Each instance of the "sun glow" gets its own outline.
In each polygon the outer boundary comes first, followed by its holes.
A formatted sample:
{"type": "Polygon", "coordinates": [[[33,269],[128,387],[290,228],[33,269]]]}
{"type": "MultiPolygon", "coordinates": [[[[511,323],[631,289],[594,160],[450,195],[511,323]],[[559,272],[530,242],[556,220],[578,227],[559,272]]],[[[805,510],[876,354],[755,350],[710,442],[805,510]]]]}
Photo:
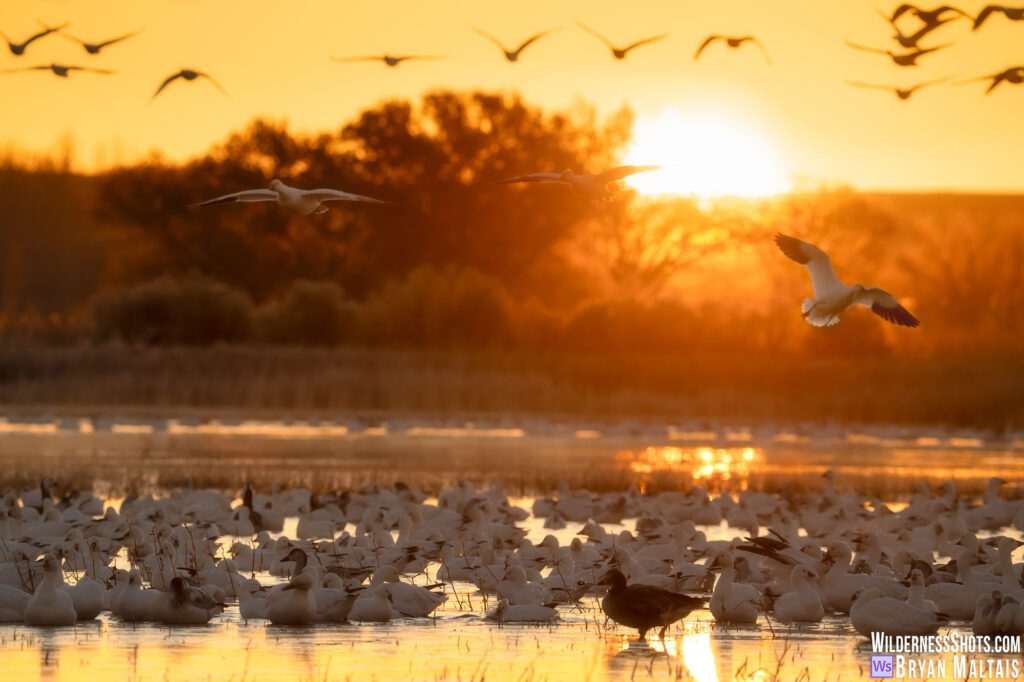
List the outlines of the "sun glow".
{"type": "Polygon", "coordinates": [[[655,164],[663,166],[657,171],[637,174],[627,179],[626,183],[644,195],[670,194],[708,198],[727,196],[762,197],[788,192],[791,188],[788,171],[782,166],[775,152],[759,133],[735,121],[707,118],[686,118],[678,109],[670,108],[653,117],[639,116],[634,123],[633,140],[624,157],[624,163],[638,165],[655,164]]]}

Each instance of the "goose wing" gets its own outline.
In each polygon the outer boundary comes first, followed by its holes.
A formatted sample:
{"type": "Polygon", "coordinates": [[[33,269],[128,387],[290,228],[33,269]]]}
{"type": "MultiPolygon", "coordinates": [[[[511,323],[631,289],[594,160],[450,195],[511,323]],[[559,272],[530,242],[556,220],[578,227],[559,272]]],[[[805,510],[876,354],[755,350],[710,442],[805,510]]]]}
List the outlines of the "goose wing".
{"type": "Polygon", "coordinates": [[[154,94],[150,101],[152,101],[172,82],[176,79],[183,76],[183,72],[178,72],[166,78],[162,83],[154,94]]]}
{"type": "Polygon", "coordinates": [[[279,198],[275,191],[268,189],[255,189],[253,190],[246,190],[225,195],[196,204],[190,205],[196,207],[202,207],[216,204],[234,202],[252,202],[275,201],[279,198]]]}
{"type": "Polygon", "coordinates": [[[948,81],[953,77],[951,76],[947,76],[942,78],[932,80],[919,83],[910,88],[911,91],[915,91],[922,88],[927,87],[948,81]]]}
{"type": "Polygon", "coordinates": [[[852,86],[864,88],[880,89],[881,90],[892,91],[894,88],[884,85],[855,81],[851,81],[847,80],[846,83],[852,86]]]}
{"type": "Polygon", "coordinates": [[[854,49],[882,54],[889,54],[889,51],[883,49],[866,46],[855,43],[848,40],[845,40],[846,45],[854,49]]]}
{"type": "Polygon", "coordinates": [[[34,35],[22,44],[22,48],[26,48],[30,44],[35,41],[52,33],[57,32],[65,28],[68,24],[66,23],[57,27],[52,27],[44,25],[44,30],[34,35]]]}
{"type": "Polygon", "coordinates": [[[637,173],[658,170],[662,166],[654,165],[645,165],[641,166],[629,165],[624,165],[604,171],[596,176],[599,182],[605,184],[617,181],[629,176],[637,173]]]}
{"type": "Polygon", "coordinates": [[[196,71],[196,74],[209,80],[219,90],[227,97],[228,94],[224,88],[220,85],[218,81],[208,74],[200,71],[196,71]]]}
{"type": "Polygon", "coordinates": [[[890,19],[893,23],[895,21],[906,12],[912,10],[917,10],[917,7],[915,5],[904,3],[894,9],[890,19]]]}
{"type": "Polygon", "coordinates": [[[644,585],[630,585],[622,594],[622,598],[609,601],[607,597],[602,604],[607,615],[618,622],[634,627],[641,623],[650,624],[663,623],[668,619],[677,620],[691,611],[701,607],[705,603],[704,599],[675,593],[655,587],[644,585]]]}
{"type": "Polygon", "coordinates": [[[914,54],[918,57],[946,48],[952,45],[952,43],[947,43],[939,46],[928,48],[918,48],[914,54]]]}
{"type": "Polygon", "coordinates": [[[473,31],[488,39],[496,45],[503,51],[507,51],[507,49],[502,42],[492,35],[476,27],[472,27],[473,31]]]}
{"type": "Polygon", "coordinates": [[[141,31],[135,31],[130,33],[114,38],[104,41],[95,45],[96,49],[100,50],[106,47],[127,39],[136,35],[141,31]]]}
{"type": "Polygon", "coordinates": [[[623,52],[628,52],[638,47],[661,40],[669,36],[667,33],[639,40],[623,48],[623,52]]]}
{"type": "Polygon", "coordinates": [[[306,195],[319,201],[346,201],[375,203],[382,204],[386,202],[373,198],[332,189],[313,189],[305,192],[306,195]]]}
{"type": "Polygon", "coordinates": [[[775,241],[781,251],[789,258],[805,266],[809,272],[812,280],[812,284],[816,297],[825,292],[843,286],[835,274],[829,255],[821,249],[809,243],[780,233],[776,235],[775,241]]]}
{"type": "Polygon", "coordinates": [[[560,174],[556,173],[532,173],[513,177],[498,181],[498,184],[507,184],[527,182],[539,182],[544,183],[561,182],[565,182],[560,174]]]}
{"type": "Polygon", "coordinates": [[[522,43],[519,46],[515,51],[515,53],[520,53],[527,47],[536,41],[545,36],[551,33],[557,29],[548,29],[550,30],[543,31],[527,39],[522,43]]]}
{"type": "Polygon", "coordinates": [[[605,45],[609,47],[613,47],[612,43],[604,36],[581,22],[576,21],[577,25],[583,30],[597,38],[602,41],[605,45]]]}
{"type": "Polygon", "coordinates": [[[977,30],[987,19],[992,13],[1002,11],[1001,7],[993,5],[988,5],[982,9],[973,22],[972,30],[977,30]]]}
{"type": "Polygon", "coordinates": [[[115,71],[104,69],[90,67],[74,66],[65,67],[70,70],[83,71],[87,71],[100,74],[112,74],[116,73],[115,71]]]}
{"type": "Polygon", "coordinates": [[[714,41],[723,38],[719,35],[711,35],[706,38],[698,48],[694,56],[694,60],[698,59],[700,55],[708,45],[714,41]]]}
{"type": "Polygon", "coordinates": [[[854,303],[860,305],[871,308],[872,312],[890,322],[901,326],[916,327],[921,323],[908,311],[889,293],[879,287],[868,287],[854,298],[854,303]]]}
{"type": "Polygon", "coordinates": [[[755,44],[760,50],[765,58],[767,63],[771,66],[772,61],[765,47],[760,40],[753,36],[747,36],[745,39],[755,44]]]}
{"type": "Polygon", "coordinates": [[[384,61],[384,56],[368,56],[346,57],[340,57],[332,56],[329,58],[333,61],[345,63],[347,62],[368,61],[384,61]]]}
{"type": "Polygon", "coordinates": [[[673,615],[682,610],[690,611],[701,607],[705,603],[705,599],[677,593],[651,586],[641,585],[634,585],[627,588],[634,605],[641,607],[646,611],[651,612],[655,611],[667,615],[673,615]]]}

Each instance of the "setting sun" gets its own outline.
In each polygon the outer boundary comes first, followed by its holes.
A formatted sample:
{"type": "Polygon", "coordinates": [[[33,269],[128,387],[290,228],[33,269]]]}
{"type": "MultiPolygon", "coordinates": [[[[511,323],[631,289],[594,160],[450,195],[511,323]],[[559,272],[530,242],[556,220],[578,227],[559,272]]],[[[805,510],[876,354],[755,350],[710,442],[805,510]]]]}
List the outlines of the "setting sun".
{"type": "Polygon", "coordinates": [[[657,172],[636,175],[626,180],[629,185],[645,195],[672,194],[705,198],[724,196],[760,197],[784,193],[791,189],[788,172],[779,161],[774,150],[758,133],[737,122],[721,119],[685,117],[678,109],[670,108],[653,117],[639,116],[634,125],[633,140],[624,158],[626,164],[659,164],[663,168],[657,172]]]}

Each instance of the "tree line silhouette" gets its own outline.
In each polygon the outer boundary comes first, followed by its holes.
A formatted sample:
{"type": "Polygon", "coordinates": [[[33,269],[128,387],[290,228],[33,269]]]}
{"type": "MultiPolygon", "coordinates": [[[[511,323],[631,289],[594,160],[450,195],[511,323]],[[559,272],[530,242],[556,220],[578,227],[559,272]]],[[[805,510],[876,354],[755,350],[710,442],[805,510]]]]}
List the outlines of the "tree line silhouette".
{"type": "Polygon", "coordinates": [[[509,94],[434,92],[417,103],[395,100],[376,105],[332,133],[294,134],[284,123],[256,120],[201,157],[179,165],[158,157],[91,176],[77,175],[53,161],[31,165],[8,158],[0,168],[0,196],[7,208],[0,250],[0,334],[7,339],[185,345],[236,343],[452,348],[502,347],[624,353],[806,353],[853,356],[915,352],[1021,351],[1021,322],[1010,312],[1024,304],[1018,281],[1024,251],[1022,197],[864,195],[841,189],[826,189],[759,201],[719,201],[709,207],[689,198],[644,199],[628,188],[608,202],[590,202],[556,186],[505,187],[495,181],[524,172],[601,169],[615,164],[627,145],[633,116],[626,109],[602,120],[584,103],[562,112],[547,112],[509,94]],[[864,312],[829,330],[806,329],[797,310],[807,282],[776,253],[769,237],[782,228],[843,256],[842,262],[869,264],[879,283],[908,294],[925,325],[913,335],[894,336],[864,312]],[[387,200],[388,206],[334,206],[327,214],[299,217],[262,204],[188,208],[208,197],[267,184],[275,177],[299,187],[334,187],[387,200]]]}

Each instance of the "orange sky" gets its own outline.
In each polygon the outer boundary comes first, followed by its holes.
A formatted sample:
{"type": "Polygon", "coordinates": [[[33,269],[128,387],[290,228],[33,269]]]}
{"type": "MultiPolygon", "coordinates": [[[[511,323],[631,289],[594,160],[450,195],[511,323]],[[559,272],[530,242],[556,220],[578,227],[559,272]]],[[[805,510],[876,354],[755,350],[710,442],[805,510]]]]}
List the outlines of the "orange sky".
{"type": "MultiPolygon", "coordinates": [[[[173,160],[198,154],[257,116],[287,120],[295,131],[333,130],[361,109],[391,97],[413,97],[436,88],[520,90],[530,102],[562,108],[581,97],[606,113],[624,104],[651,118],[670,107],[686,117],[720,119],[761,137],[797,181],[844,183],[862,189],[1024,190],[1024,137],[1015,132],[1024,113],[1024,86],[1003,85],[986,97],[984,83],[929,87],[903,103],[890,93],[850,87],[844,79],[904,85],[951,75],[960,80],[997,72],[1020,63],[1024,26],[996,15],[975,33],[965,19],[940,28],[921,42],[931,46],[953,41],[951,48],[923,57],[918,68],[897,68],[884,56],[851,50],[842,39],[892,48],[891,31],[875,10],[899,4],[874,0],[720,0],[546,1],[396,0],[366,4],[330,0],[99,0],[87,3],[62,0],[5,3],[0,12],[0,30],[19,41],[38,31],[37,18],[52,24],[69,21],[68,32],[87,40],[102,40],[144,27],[143,33],[92,58],[71,41],[51,35],[31,45],[23,58],[0,52],[0,69],[58,62],[114,69],[115,76],[79,73],[64,81],[47,72],[0,74],[0,148],[34,152],[54,151],[61,139],[74,138],[76,166],[85,170],[134,160],[156,148],[173,160]],[[574,25],[579,19],[621,43],[668,31],[668,39],[637,50],[624,62],[613,61],[604,46],[574,25]],[[708,33],[757,34],[774,60],[770,67],[753,47],[734,51],[716,44],[694,63],[693,52],[708,33]],[[469,29],[475,24],[514,45],[532,33],[557,26],[562,29],[526,50],[518,64],[507,64],[495,47],[469,29]],[[410,63],[393,70],[376,63],[337,64],[329,56],[385,53],[447,54],[442,61],[410,63]],[[150,106],[149,99],[163,78],[185,66],[210,72],[229,91],[227,99],[206,82],[175,83],[150,106]]],[[[972,14],[985,4],[973,0],[961,5],[972,14]]]]}

